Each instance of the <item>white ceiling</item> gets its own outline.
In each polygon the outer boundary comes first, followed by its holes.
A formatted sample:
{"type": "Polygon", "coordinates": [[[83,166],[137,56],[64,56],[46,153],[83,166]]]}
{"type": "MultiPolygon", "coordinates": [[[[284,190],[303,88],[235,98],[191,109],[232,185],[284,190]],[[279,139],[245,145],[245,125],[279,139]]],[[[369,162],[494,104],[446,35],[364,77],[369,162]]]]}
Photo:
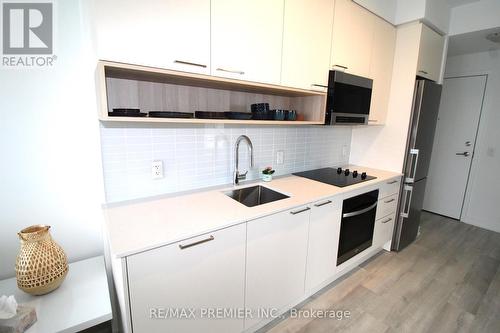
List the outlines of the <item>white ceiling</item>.
{"type": "MultiPolygon", "coordinates": [[[[448,3],[450,7],[455,7],[460,6],[462,5],[471,3],[481,1],[479,0],[447,0],[448,3]]],[[[435,1],[437,0],[432,0],[435,1]]]]}
{"type": "Polygon", "coordinates": [[[493,32],[500,32],[500,26],[499,28],[489,29],[488,30],[476,31],[469,33],[451,36],[449,39],[448,56],[452,56],[465,54],[472,53],[483,52],[493,50],[500,50],[500,43],[495,43],[490,41],[485,38],[486,35],[493,32]]]}

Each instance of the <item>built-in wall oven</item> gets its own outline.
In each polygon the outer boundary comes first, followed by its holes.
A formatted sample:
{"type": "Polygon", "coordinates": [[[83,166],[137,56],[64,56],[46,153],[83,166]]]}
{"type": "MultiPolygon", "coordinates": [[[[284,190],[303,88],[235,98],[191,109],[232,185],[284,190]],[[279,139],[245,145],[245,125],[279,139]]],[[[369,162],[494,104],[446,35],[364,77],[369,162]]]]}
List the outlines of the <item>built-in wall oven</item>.
{"type": "Polygon", "coordinates": [[[375,190],[357,196],[346,199],[343,202],[341,225],[337,262],[337,266],[348,260],[372,245],[376,214],[379,190],[375,190]]]}
{"type": "Polygon", "coordinates": [[[362,125],[368,123],[371,101],[373,80],[371,79],[350,74],[340,71],[331,70],[329,74],[326,109],[325,125],[362,125]]]}

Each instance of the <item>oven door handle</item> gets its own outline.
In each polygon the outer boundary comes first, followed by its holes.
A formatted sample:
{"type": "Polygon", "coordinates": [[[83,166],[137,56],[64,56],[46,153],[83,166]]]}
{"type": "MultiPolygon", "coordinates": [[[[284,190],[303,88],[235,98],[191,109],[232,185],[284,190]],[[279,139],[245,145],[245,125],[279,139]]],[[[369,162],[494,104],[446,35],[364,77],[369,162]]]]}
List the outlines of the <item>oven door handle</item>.
{"type": "Polygon", "coordinates": [[[345,212],[342,216],[343,218],[347,218],[357,216],[365,213],[377,207],[377,202],[375,202],[375,203],[368,207],[358,211],[346,213],[345,212]]]}

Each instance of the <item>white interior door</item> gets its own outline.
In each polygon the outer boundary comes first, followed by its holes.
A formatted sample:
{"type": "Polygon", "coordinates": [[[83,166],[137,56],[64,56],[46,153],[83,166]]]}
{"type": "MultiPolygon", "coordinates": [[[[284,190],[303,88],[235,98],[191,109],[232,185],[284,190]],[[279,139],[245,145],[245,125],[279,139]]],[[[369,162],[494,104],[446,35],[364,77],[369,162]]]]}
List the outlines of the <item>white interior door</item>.
{"type": "Polygon", "coordinates": [[[454,218],[460,219],[471,164],[474,152],[475,141],[481,112],[486,80],[486,76],[469,76],[469,77],[446,78],[443,83],[443,90],[434,141],[423,208],[429,211],[454,218]]]}

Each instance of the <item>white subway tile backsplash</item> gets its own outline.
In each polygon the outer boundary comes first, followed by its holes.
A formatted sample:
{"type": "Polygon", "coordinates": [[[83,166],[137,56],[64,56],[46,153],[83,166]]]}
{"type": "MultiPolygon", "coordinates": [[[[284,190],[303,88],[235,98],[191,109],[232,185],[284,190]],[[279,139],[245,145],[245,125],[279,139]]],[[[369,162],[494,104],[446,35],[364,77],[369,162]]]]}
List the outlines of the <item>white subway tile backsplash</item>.
{"type": "MultiPolygon", "coordinates": [[[[239,135],[248,135],[254,146],[254,168],[248,172],[247,179],[256,179],[260,177],[260,171],[267,166],[274,166],[277,175],[287,174],[307,169],[348,164],[349,154],[342,156],[342,146],[350,147],[351,135],[351,128],[322,126],[300,127],[247,127],[235,125],[175,126],[166,127],[151,125],[114,125],[106,126],[102,125],[101,131],[103,163],[107,202],[113,202],[231,183],[234,166],[234,143],[239,135]],[[151,164],[153,160],[163,160],[165,178],[157,180],[151,178],[151,164]],[[285,163],[278,165],[276,161],[277,151],[283,151],[285,163]]],[[[240,169],[245,170],[249,164],[246,146],[244,142],[240,148],[240,169]]]]}

